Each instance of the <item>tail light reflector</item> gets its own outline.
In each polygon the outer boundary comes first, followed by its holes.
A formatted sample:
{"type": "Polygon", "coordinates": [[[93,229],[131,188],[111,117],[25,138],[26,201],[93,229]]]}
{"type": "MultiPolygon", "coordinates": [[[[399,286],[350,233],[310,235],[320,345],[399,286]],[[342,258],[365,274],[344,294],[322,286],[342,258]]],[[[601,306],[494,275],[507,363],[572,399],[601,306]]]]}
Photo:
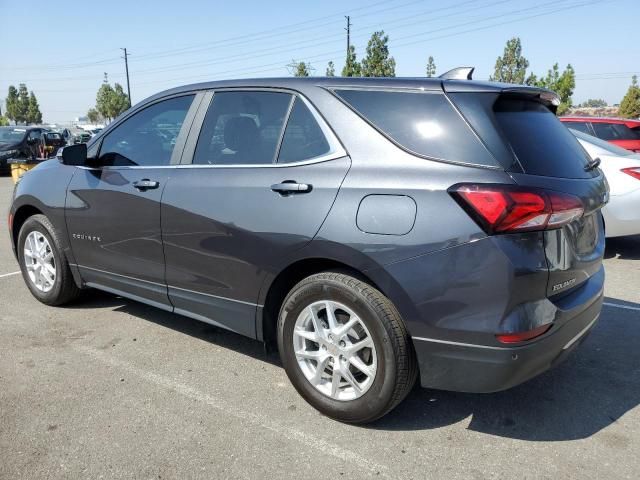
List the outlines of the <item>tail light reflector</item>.
{"type": "Polygon", "coordinates": [[[449,192],[456,200],[488,234],[527,231],[535,231],[559,228],[582,216],[584,212],[584,207],[580,199],[572,195],[559,192],[508,185],[484,184],[459,184],[450,188],[449,192]]]}
{"type": "Polygon", "coordinates": [[[621,170],[622,172],[627,174],[639,180],[640,180],[640,167],[633,167],[629,168],[625,168],[621,170]]]}
{"type": "Polygon", "coordinates": [[[507,344],[511,344],[523,342],[536,338],[544,334],[551,328],[552,324],[546,324],[531,330],[521,332],[505,334],[496,334],[496,337],[499,342],[507,344]]]}

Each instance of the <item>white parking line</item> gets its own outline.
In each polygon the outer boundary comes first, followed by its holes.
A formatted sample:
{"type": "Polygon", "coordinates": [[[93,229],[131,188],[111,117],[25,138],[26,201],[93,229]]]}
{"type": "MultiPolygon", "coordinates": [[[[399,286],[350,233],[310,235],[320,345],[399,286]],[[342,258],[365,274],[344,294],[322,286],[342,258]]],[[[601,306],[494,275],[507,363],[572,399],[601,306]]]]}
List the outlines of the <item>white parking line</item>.
{"type": "Polygon", "coordinates": [[[638,311],[640,311],[640,307],[637,307],[624,305],[613,303],[607,302],[603,302],[603,305],[618,308],[629,310],[638,311]]]}
{"type": "Polygon", "coordinates": [[[13,272],[4,274],[0,274],[0,278],[8,277],[11,276],[16,275],[21,273],[21,271],[15,271],[17,272],[13,272]]]}
{"type": "Polygon", "coordinates": [[[102,363],[125,371],[141,379],[166,389],[174,391],[186,397],[200,402],[241,420],[271,431],[299,445],[306,445],[314,451],[330,455],[341,461],[357,465],[360,469],[365,470],[382,478],[389,478],[387,472],[389,467],[377,463],[355,452],[317,436],[280,423],[266,416],[253,412],[246,411],[233,404],[220,399],[173,379],[145,369],[141,369],[125,361],[114,358],[113,356],[91,347],[75,345],[72,348],[102,363]]]}

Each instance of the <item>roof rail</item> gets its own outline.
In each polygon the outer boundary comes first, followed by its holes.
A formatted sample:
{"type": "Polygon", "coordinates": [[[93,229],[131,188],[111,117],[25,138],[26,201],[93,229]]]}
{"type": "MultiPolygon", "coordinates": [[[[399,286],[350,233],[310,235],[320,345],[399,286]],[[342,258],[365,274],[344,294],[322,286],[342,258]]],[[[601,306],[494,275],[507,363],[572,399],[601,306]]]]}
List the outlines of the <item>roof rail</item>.
{"type": "Polygon", "coordinates": [[[476,67],[458,67],[444,73],[437,78],[444,80],[454,79],[463,80],[472,80],[472,75],[476,67]]]}

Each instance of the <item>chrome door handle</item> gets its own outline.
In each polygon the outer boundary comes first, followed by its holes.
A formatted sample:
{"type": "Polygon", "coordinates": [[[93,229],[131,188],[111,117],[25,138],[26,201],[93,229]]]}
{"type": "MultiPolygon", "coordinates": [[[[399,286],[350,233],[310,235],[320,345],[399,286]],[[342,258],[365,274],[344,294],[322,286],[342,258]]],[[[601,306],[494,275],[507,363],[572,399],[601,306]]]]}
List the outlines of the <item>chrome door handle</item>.
{"type": "Polygon", "coordinates": [[[312,185],[308,184],[301,183],[297,183],[293,181],[284,181],[284,182],[276,184],[271,185],[271,190],[278,193],[285,195],[297,193],[306,193],[312,191],[312,185]]]}
{"type": "Polygon", "coordinates": [[[159,184],[159,182],[150,180],[148,179],[144,179],[133,182],[133,186],[137,189],[141,191],[145,191],[149,189],[153,189],[158,188],[159,184]]]}

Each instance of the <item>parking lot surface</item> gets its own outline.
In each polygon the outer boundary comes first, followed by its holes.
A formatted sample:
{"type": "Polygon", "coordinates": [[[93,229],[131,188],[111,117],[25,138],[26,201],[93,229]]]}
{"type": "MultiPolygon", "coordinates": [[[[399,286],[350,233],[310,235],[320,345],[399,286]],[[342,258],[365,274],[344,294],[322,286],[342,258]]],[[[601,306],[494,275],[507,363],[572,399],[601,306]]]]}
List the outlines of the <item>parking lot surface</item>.
{"type": "MultiPolygon", "coordinates": [[[[346,426],[322,416],[305,403],[289,383],[276,354],[265,354],[261,344],[203,323],[100,292],[90,292],[82,300],[64,308],[45,307],[30,295],[19,273],[4,226],[0,241],[0,479],[139,478],[143,479],[198,478],[449,478],[638,478],[640,462],[640,237],[609,241],[605,260],[607,279],[605,304],[600,321],[588,339],[561,366],[509,391],[484,396],[417,389],[396,410],[371,426],[346,426]]],[[[7,212],[13,187],[10,177],[0,177],[0,211],[7,212]]]]}

